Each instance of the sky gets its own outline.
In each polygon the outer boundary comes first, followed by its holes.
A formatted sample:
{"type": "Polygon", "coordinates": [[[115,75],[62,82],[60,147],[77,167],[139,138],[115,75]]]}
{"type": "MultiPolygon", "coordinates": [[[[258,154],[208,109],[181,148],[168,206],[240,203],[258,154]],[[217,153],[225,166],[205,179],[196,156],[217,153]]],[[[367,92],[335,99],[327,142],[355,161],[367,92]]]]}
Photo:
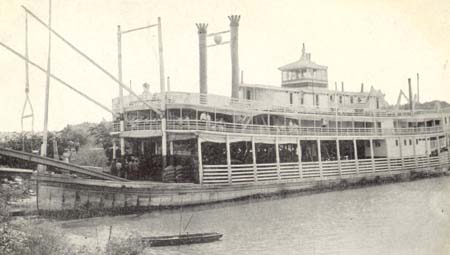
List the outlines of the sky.
{"type": "MultiPolygon", "coordinates": [[[[171,78],[171,91],[199,92],[197,22],[208,23],[208,33],[229,30],[228,14],[241,14],[239,30],[239,53],[240,67],[244,72],[244,83],[280,86],[281,75],[277,67],[300,59],[302,42],[306,44],[306,48],[316,63],[328,66],[329,87],[334,90],[334,82],[345,82],[345,90],[358,91],[362,82],[368,90],[372,86],[383,91],[389,103],[395,104],[400,89],[408,93],[407,79],[412,78],[415,92],[415,73],[420,73],[420,101],[441,100],[450,101],[450,71],[448,65],[450,53],[450,0],[423,1],[419,0],[369,0],[365,1],[351,0],[323,1],[283,0],[277,1],[257,0],[85,0],[52,0],[52,25],[54,29],[111,73],[117,76],[117,24],[124,30],[156,23],[159,16],[162,20],[165,72],[171,78]]],[[[118,85],[54,36],[52,42],[51,72],[110,108],[112,98],[118,95],[118,85]]],[[[158,42],[156,28],[123,35],[122,41],[123,63],[123,81],[138,93],[142,93],[142,84],[148,81],[152,92],[159,92],[158,42]]],[[[0,131],[21,131],[20,119],[25,96],[25,62],[0,47],[0,131]]],[[[111,114],[52,80],[50,86],[49,117],[49,130],[58,130],[70,124],[111,120],[111,114]]],[[[48,0],[1,0],[0,5],[0,41],[23,53],[25,36],[25,15],[21,5],[25,6],[47,22],[48,18],[48,0]]],[[[208,48],[208,93],[227,96],[231,95],[231,67],[229,45],[208,48]]],[[[30,98],[34,108],[35,118],[34,131],[43,130],[45,74],[30,66],[30,98]]],[[[45,28],[29,17],[29,43],[30,59],[46,67],[48,36],[45,28]]],[[[31,131],[31,123],[26,121],[23,129],[31,131]]]]}

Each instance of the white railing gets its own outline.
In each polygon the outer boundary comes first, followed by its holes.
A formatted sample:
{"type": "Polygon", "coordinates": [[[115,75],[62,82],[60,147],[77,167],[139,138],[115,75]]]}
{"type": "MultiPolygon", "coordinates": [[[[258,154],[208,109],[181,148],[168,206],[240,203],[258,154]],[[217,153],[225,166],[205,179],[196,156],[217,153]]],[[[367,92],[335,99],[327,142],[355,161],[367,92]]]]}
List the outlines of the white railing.
{"type": "Polygon", "coordinates": [[[158,121],[152,120],[143,120],[141,121],[134,121],[126,122],[125,129],[125,131],[148,130],[161,130],[161,123],[158,119],[158,121]]]}
{"type": "Polygon", "coordinates": [[[229,165],[203,165],[203,184],[237,184],[241,183],[272,182],[277,182],[287,180],[315,179],[338,178],[345,178],[349,176],[363,176],[376,175],[382,173],[386,174],[414,170],[427,170],[436,169],[440,167],[448,167],[450,163],[449,152],[444,152],[440,156],[426,157],[426,156],[398,158],[382,158],[351,160],[312,162],[300,162],[278,163],[272,163],[256,164],[256,172],[253,164],[229,165]]]}
{"type": "MultiPolygon", "coordinates": [[[[397,135],[435,134],[444,132],[443,127],[398,128],[391,129],[371,128],[344,128],[322,127],[310,127],[288,126],[273,126],[233,123],[196,120],[169,120],[167,123],[167,130],[179,131],[180,130],[205,131],[209,131],[229,133],[254,134],[273,135],[290,135],[294,136],[307,135],[336,136],[374,136],[397,135]]],[[[127,121],[125,125],[125,131],[142,130],[161,130],[161,122],[158,120],[143,120],[139,121],[127,121]]],[[[119,125],[116,121],[113,125],[114,132],[119,131],[119,125]]]]}

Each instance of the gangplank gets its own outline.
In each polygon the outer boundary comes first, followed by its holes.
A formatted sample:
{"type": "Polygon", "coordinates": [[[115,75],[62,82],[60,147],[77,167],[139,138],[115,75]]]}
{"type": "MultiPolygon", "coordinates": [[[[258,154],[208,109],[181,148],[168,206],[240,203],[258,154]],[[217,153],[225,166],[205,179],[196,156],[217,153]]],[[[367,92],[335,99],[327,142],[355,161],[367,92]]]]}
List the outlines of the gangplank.
{"type": "Polygon", "coordinates": [[[127,180],[122,178],[105,173],[92,170],[82,167],[78,165],[65,162],[45,157],[40,156],[30,153],[9,149],[4,148],[0,148],[0,155],[2,156],[11,157],[43,165],[55,167],[64,170],[71,172],[80,174],[104,180],[127,181],[127,180]]]}

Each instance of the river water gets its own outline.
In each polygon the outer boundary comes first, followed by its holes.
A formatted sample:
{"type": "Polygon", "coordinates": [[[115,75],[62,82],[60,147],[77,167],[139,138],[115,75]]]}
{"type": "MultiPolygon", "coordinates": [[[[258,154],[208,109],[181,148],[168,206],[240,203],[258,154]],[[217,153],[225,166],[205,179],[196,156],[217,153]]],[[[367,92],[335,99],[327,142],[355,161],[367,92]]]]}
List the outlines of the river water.
{"type": "Polygon", "coordinates": [[[146,248],[146,254],[322,254],[394,254],[417,255],[421,254],[446,255],[450,254],[450,177],[437,178],[347,190],[307,195],[223,204],[186,209],[181,213],[177,211],[152,212],[147,214],[97,218],[63,222],[59,223],[72,241],[89,245],[103,245],[108,237],[111,224],[113,236],[123,236],[134,233],[144,236],[178,234],[181,221],[184,226],[192,218],[187,230],[191,233],[198,232],[219,232],[225,234],[221,241],[210,243],[170,247],[146,248]]]}

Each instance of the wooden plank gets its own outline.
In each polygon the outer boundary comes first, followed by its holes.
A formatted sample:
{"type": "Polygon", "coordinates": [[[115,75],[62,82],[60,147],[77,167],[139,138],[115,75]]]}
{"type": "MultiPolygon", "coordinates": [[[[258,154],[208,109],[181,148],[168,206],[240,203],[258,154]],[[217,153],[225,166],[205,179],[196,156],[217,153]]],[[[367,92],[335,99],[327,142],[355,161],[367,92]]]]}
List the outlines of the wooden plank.
{"type": "Polygon", "coordinates": [[[45,157],[43,157],[30,153],[19,151],[4,148],[0,148],[0,155],[21,159],[26,161],[48,166],[55,167],[64,170],[89,176],[94,177],[105,180],[109,180],[128,181],[128,180],[102,172],[93,171],[83,167],[78,166],[78,165],[52,159],[45,157]]]}

